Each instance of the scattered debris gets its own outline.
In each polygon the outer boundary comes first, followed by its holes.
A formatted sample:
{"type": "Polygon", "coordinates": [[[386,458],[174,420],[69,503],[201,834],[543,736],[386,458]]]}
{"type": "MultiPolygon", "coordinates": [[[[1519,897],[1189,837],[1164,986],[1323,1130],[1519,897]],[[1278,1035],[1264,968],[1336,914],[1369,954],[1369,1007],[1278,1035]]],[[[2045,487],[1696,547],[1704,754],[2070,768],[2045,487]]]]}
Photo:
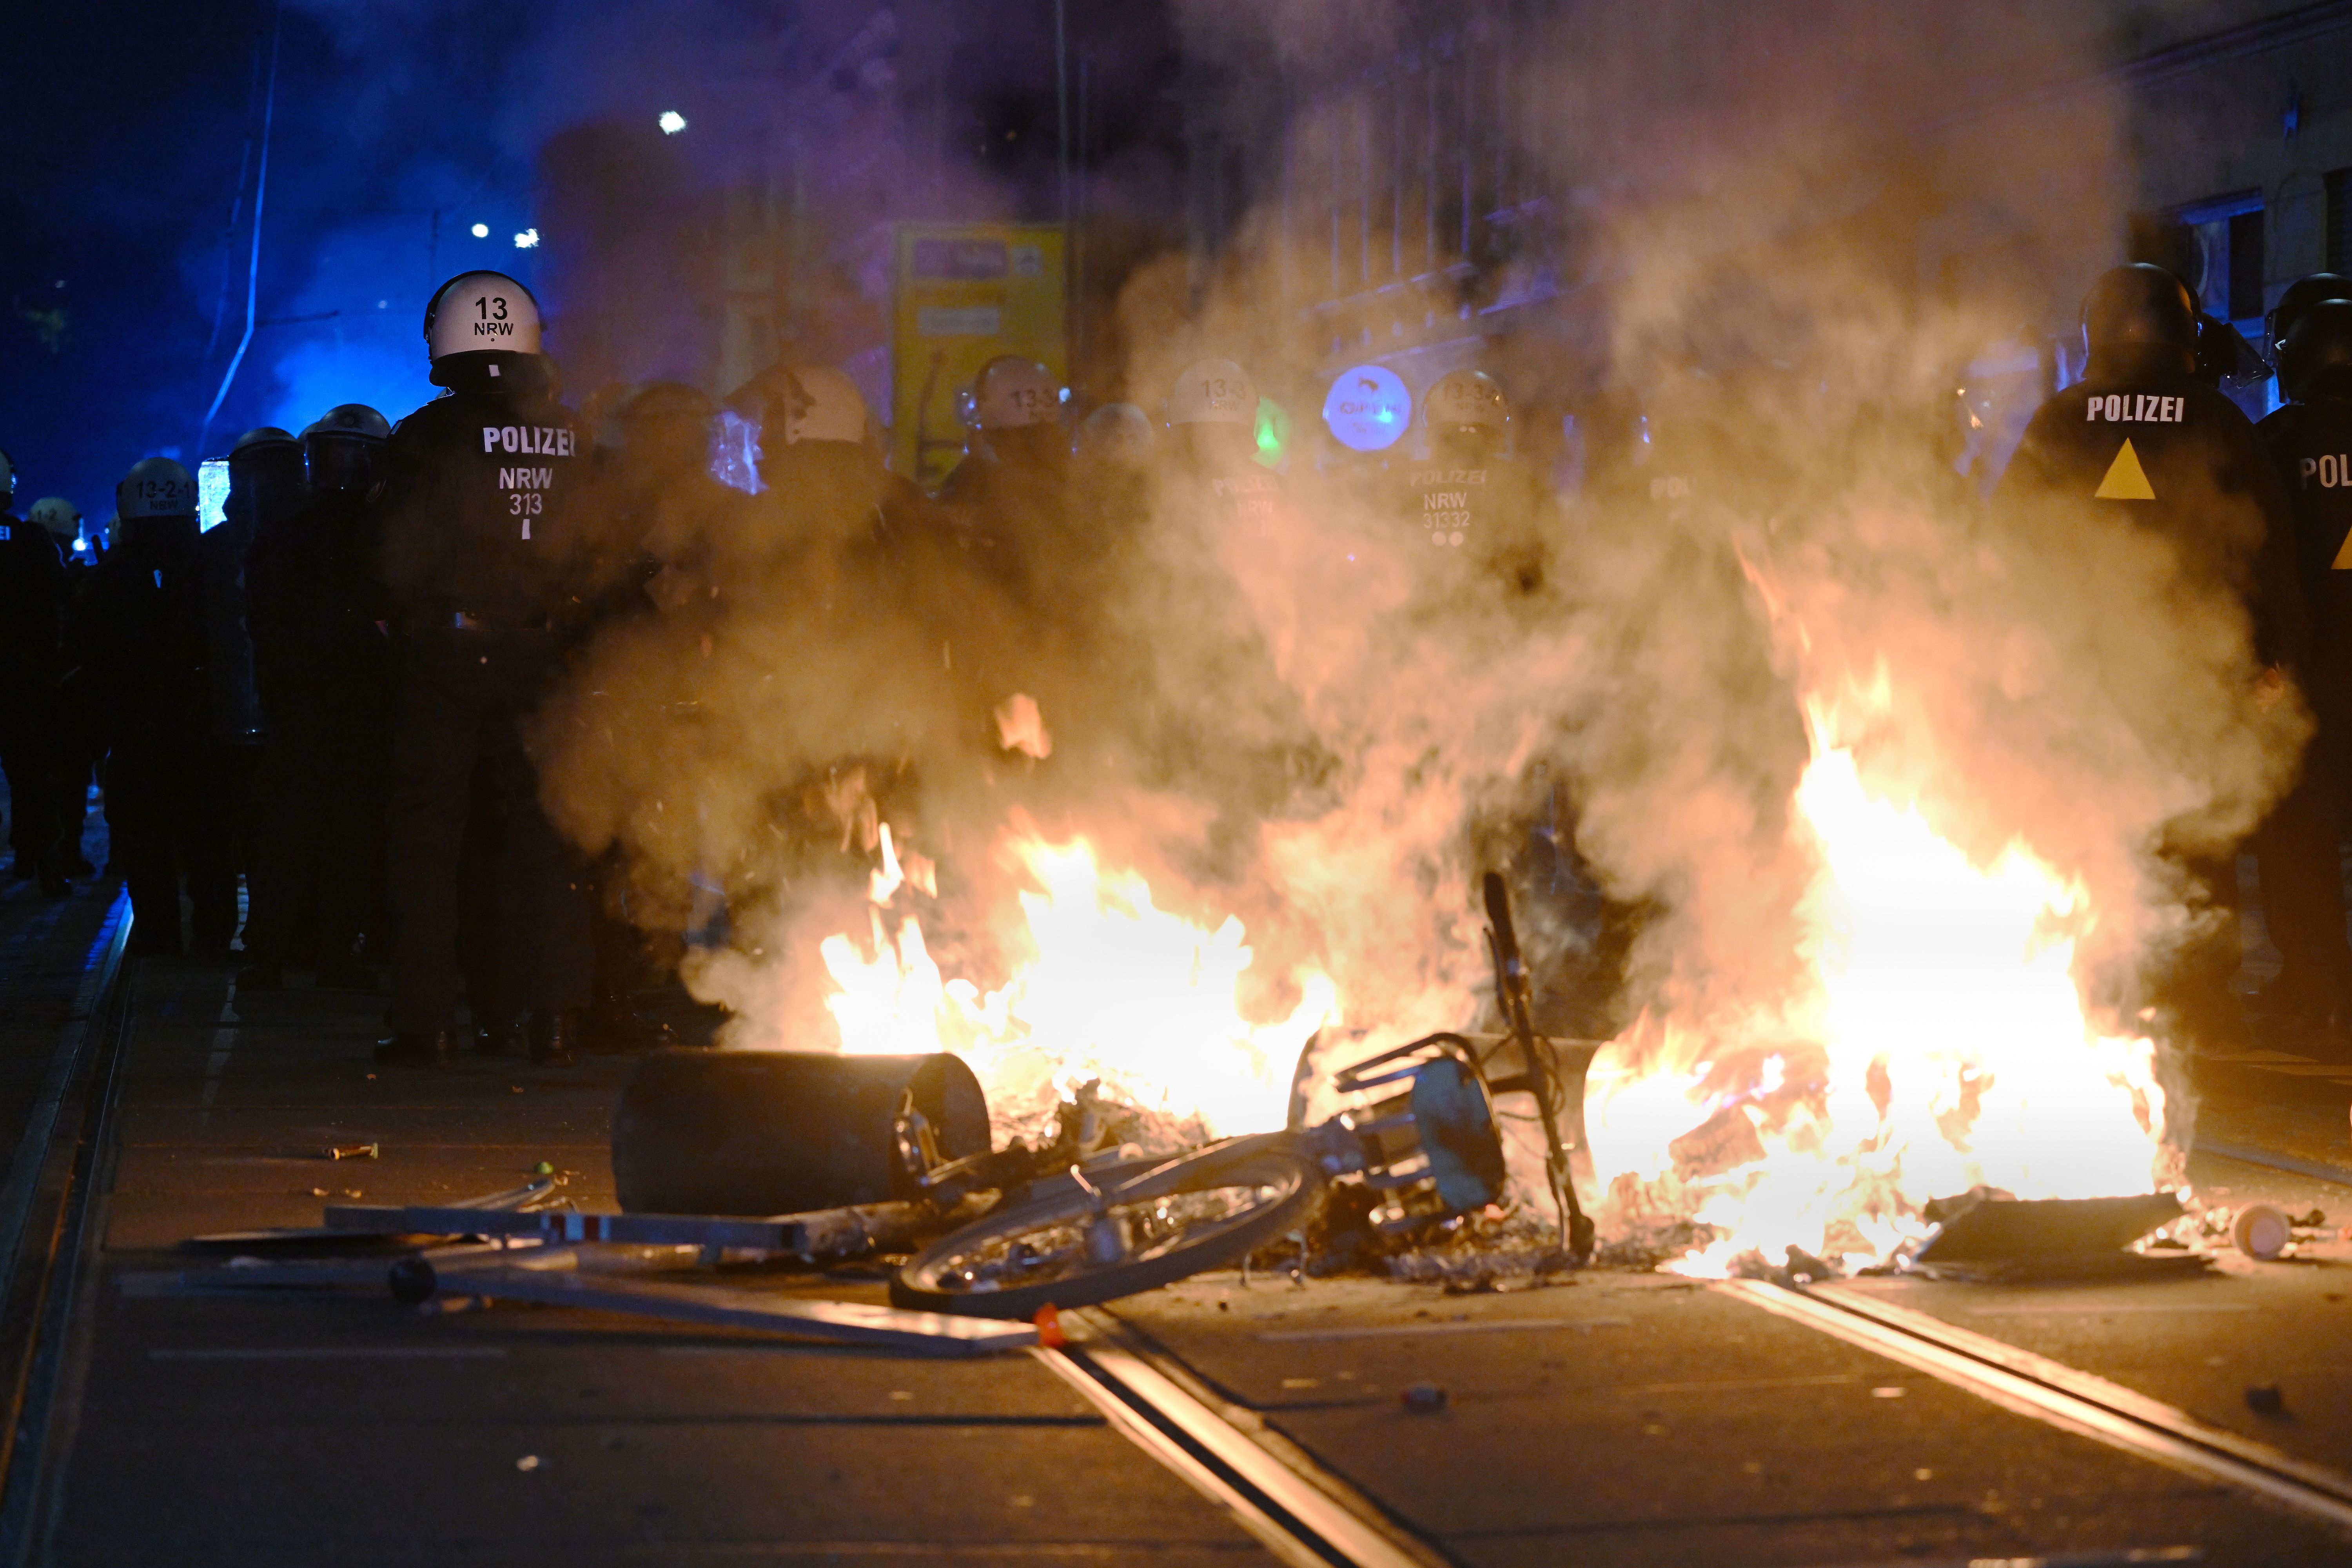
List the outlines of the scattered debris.
{"type": "Polygon", "coordinates": [[[2292,1238],[2292,1226],[2286,1214],[2270,1204],[2255,1203],[2242,1207],[2231,1221],[2229,1233],[2232,1245],[2243,1255],[2263,1261],[2274,1260],[2283,1255],[2292,1238]]]}
{"type": "Polygon", "coordinates": [[[877,1250],[898,1250],[952,1225],[957,1216],[909,1203],[882,1204],[758,1219],[715,1215],[584,1213],[570,1209],[491,1210],[468,1205],[387,1206],[329,1205],[325,1223],[332,1229],[373,1235],[431,1235],[524,1237],[563,1243],[593,1242],[683,1247],[787,1256],[813,1261],[853,1257],[877,1250]]]}
{"type": "Polygon", "coordinates": [[[2168,1193],[2110,1198],[2026,1201],[1982,1190],[1928,1205],[1928,1215],[1939,1218],[1940,1228],[1911,1256],[1914,1268],[1931,1277],[1994,1281],[2091,1278],[2158,1268],[2203,1268],[2206,1259],[2190,1252],[2159,1258],[2125,1250],[2133,1243],[2184,1214],[2178,1197],[2168,1193]]]}
{"type": "Polygon", "coordinates": [[[542,1176],[552,1175],[556,1169],[551,1162],[541,1160],[533,1168],[534,1173],[542,1176]]]}
{"type": "Polygon", "coordinates": [[[398,1293],[406,1299],[422,1288],[427,1300],[445,1295],[567,1306],[716,1327],[746,1328],[804,1338],[934,1353],[968,1355],[1028,1348],[1040,1340],[1035,1326],[980,1318],[934,1314],[832,1300],[814,1300],[772,1291],[582,1273],[581,1247],[509,1248],[477,1258],[435,1263],[412,1258],[399,1270],[398,1293]]]}
{"type": "Polygon", "coordinates": [[[529,1473],[538,1470],[541,1465],[541,1459],[536,1455],[526,1455],[518,1458],[515,1463],[515,1468],[519,1472],[529,1473]]]}
{"type": "Polygon", "coordinates": [[[2279,1415],[2284,1413],[2284,1403],[2282,1390],[2278,1384],[2251,1385],[2245,1390],[2244,1398],[2249,1408],[2258,1414],[2267,1415],[2279,1415]]]}
{"type": "Polygon", "coordinates": [[[1429,1383],[1415,1383],[1403,1389],[1400,1395],[1400,1403],[1406,1411],[1414,1414],[1429,1414],[1444,1410],[1449,1403],[1449,1393],[1443,1386],[1429,1383]]]}
{"type": "Polygon", "coordinates": [[[1033,1321],[1037,1335],[1037,1345],[1046,1349],[1061,1349],[1066,1342],[1066,1338],[1060,1324],[1057,1309],[1051,1303],[1038,1310],[1033,1321]]]}
{"type": "Polygon", "coordinates": [[[360,1159],[374,1160],[380,1157],[381,1146],[377,1142],[368,1143],[344,1146],[330,1145],[322,1151],[323,1156],[331,1161],[360,1159]]]}

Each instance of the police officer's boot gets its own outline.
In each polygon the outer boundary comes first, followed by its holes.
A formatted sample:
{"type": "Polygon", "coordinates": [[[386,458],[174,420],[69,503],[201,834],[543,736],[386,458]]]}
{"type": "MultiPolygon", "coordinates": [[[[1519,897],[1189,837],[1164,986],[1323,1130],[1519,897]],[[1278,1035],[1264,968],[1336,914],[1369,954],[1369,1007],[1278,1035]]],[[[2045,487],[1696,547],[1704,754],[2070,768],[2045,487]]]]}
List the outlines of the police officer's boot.
{"type": "Polygon", "coordinates": [[[427,1031],[402,1031],[379,1043],[374,1054],[377,1060],[391,1065],[430,1067],[448,1065],[456,1059],[458,1047],[457,1036],[454,1030],[442,1029],[427,1031]]]}
{"type": "Polygon", "coordinates": [[[521,1017],[493,1015],[474,1026],[470,1047],[475,1055],[486,1057],[500,1056],[523,1045],[525,1037],[525,1022],[521,1017]]]}
{"type": "Polygon", "coordinates": [[[528,1016],[527,1026],[530,1057],[535,1065],[558,1067],[571,1065],[581,1031],[580,1015],[567,1011],[534,1011],[528,1016]]]}

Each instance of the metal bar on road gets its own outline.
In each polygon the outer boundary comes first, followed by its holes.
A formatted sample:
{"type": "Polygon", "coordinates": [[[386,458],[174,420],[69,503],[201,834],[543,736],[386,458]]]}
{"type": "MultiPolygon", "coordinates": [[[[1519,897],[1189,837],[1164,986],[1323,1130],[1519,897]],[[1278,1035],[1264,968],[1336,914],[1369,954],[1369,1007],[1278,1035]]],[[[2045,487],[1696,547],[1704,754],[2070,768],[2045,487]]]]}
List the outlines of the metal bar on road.
{"type": "Polygon", "coordinates": [[[437,1295],[527,1301],[664,1319],[717,1327],[747,1328],[820,1340],[917,1352],[970,1355],[1027,1348],[1036,1343],[1037,1331],[1028,1323],[924,1313],[849,1302],[800,1300],[772,1292],[702,1284],[686,1285],[562,1272],[550,1258],[548,1268],[508,1265],[437,1271],[437,1295]]]}
{"type": "Polygon", "coordinates": [[[2206,1479],[2221,1480],[2343,1531],[2352,1531],[2352,1479],[2304,1463],[2263,1444],[2207,1425],[2179,1410],[2091,1374],[1917,1312],[1833,1288],[1800,1290],[1756,1280],[1727,1280],[1715,1287],[1759,1308],[1945,1381],[2011,1411],[2206,1479]]]}
{"type": "Polygon", "coordinates": [[[328,1229],[357,1235],[469,1235],[537,1237],[557,1243],[602,1242],[656,1246],[691,1246],[786,1254],[810,1258],[845,1256],[904,1243],[941,1224],[938,1212],[920,1204],[886,1203],[756,1219],[721,1215],[593,1213],[558,1209],[529,1211],[480,1209],[468,1205],[328,1205],[323,1215],[328,1229]]]}
{"type": "Polygon", "coordinates": [[[2342,1186],[2352,1187],[2352,1170],[2320,1163],[2306,1161],[2255,1148],[2200,1140],[2193,1144],[2192,1152],[2217,1156],[2236,1162],[2302,1175],[2342,1186]]]}

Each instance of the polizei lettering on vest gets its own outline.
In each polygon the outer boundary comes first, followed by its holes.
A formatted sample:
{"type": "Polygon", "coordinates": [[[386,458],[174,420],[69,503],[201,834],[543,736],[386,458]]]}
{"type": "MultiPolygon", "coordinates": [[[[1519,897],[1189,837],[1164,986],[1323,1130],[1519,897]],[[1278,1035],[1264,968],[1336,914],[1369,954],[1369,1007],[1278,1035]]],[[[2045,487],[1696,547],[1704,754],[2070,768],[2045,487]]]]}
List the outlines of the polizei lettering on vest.
{"type": "Polygon", "coordinates": [[[2086,405],[2086,422],[2131,423],[2186,423],[2186,398],[2179,396],[2143,394],[2112,394],[2089,396],[2086,405]]]}
{"type": "Polygon", "coordinates": [[[483,453],[499,450],[509,453],[571,457],[575,454],[575,432],[566,427],[537,426],[483,426],[483,453]]]}
{"type": "Polygon", "coordinates": [[[2329,454],[2313,458],[2304,458],[2298,462],[2302,489],[2319,488],[2326,489],[2352,488],[2352,454],[2329,454]]]}

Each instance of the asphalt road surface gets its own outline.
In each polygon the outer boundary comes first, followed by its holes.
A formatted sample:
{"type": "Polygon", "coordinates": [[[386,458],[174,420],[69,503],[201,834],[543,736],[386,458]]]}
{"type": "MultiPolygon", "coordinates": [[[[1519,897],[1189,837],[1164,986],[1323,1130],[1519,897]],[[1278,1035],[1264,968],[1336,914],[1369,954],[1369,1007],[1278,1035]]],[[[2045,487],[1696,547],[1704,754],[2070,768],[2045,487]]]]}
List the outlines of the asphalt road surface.
{"type": "MultiPolygon", "coordinates": [[[[229,1290],[188,1277],[224,1259],[180,1246],[204,1232],[316,1224],[325,1202],[442,1202],[516,1185],[545,1161],[581,1208],[612,1207],[605,1128],[625,1059],[547,1070],[508,1058],[433,1074],[381,1069],[370,1058],[382,998],[305,989],[239,997],[226,972],[180,961],[135,960],[102,986],[120,906],[108,888],[44,905],[21,886],[0,896],[8,1008],[0,1025],[0,1089],[24,1216],[9,1277],[15,1409],[5,1507],[7,1561],[79,1564],[901,1563],[1864,1564],[2032,1558],[2101,1563],[2183,1547],[2212,1563],[2352,1563],[2352,1246],[2331,1237],[2352,1215],[2352,1187],[2209,1152],[2211,1144],[2318,1167],[2347,1165],[2345,1071],[2276,1055],[2210,1068],[2194,1173],[2201,1189],[2330,1213],[2329,1239],[2274,1265],[2233,1258],[2202,1276],[2025,1289],[1884,1279],[1791,1292],[1596,1271],[1514,1289],[1213,1275],[1074,1320],[1070,1351],[961,1359],[833,1347],[550,1307],[432,1311],[398,1303],[368,1275],[340,1289],[229,1290]],[[2101,1425],[2135,1398],[2205,1445],[2193,1453],[2101,1425]],[[373,1142],[380,1158],[331,1161],[326,1150],[373,1142]]],[[[783,1294],[881,1301],[871,1269],[766,1279],[783,1294]]]]}

